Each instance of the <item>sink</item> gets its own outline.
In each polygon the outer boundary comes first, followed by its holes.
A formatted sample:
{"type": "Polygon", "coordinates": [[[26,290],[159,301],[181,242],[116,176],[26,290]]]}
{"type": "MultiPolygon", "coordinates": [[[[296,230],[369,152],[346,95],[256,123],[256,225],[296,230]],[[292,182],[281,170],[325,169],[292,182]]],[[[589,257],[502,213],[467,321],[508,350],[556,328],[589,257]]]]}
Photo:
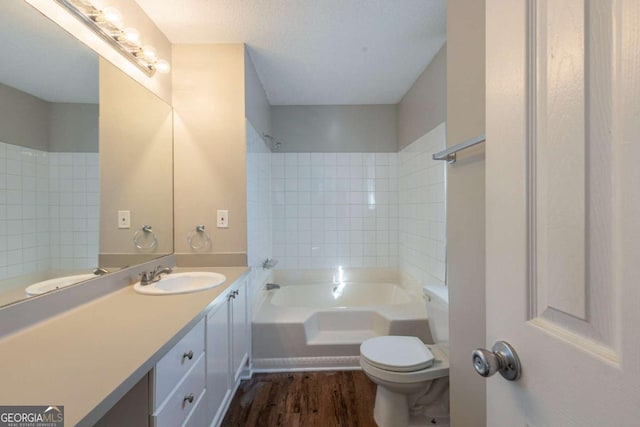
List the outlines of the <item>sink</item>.
{"type": "Polygon", "coordinates": [[[25,291],[28,296],[33,296],[42,294],[54,290],[63,288],[98,276],[92,273],[83,274],[61,277],[38,282],[27,287],[25,291]]]}
{"type": "Polygon", "coordinates": [[[134,290],[140,294],[153,295],[169,295],[196,292],[208,289],[222,285],[226,280],[226,276],[218,273],[210,272],[185,272],[183,273],[174,273],[167,275],[163,275],[159,281],[143,286],[140,282],[134,283],[134,290]]]}

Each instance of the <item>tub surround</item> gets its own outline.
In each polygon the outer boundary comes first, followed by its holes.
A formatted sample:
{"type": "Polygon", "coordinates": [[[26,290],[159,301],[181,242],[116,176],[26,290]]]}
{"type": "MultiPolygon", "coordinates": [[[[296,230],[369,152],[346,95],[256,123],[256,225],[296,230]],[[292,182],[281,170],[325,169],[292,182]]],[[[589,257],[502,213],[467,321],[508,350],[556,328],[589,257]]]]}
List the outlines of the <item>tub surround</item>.
{"type": "Polygon", "coordinates": [[[5,230],[4,244],[0,244],[0,280],[8,279],[23,275],[58,269],[79,269],[96,267],[98,251],[98,212],[99,196],[98,173],[98,153],[68,152],[61,153],[37,150],[16,145],[0,142],[0,177],[6,197],[0,200],[0,208],[5,214],[0,217],[0,229],[5,230]]]}
{"type": "Polygon", "coordinates": [[[432,154],[446,147],[446,127],[444,121],[432,130],[404,148],[398,155],[399,237],[398,267],[422,283],[427,283],[434,280],[442,282],[446,281],[446,166],[445,162],[433,160],[432,154]]]}
{"type": "Polygon", "coordinates": [[[207,269],[179,268],[174,271],[215,271],[227,275],[227,282],[219,287],[196,293],[167,296],[146,296],[135,293],[132,286],[125,287],[0,339],[0,375],[4,383],[0,391],[0,400],[5,404],[56,404],[65,406],[65,421],[67,425],[92,425],[152,369],[155,363],[187,332],[206,315],[207,310],[230,285],[247,275],[247,267],[218,267],[207,269]]]}
{"type": "Polygon", "coordinates": [[[311,269],[334,268],[340,265],[351,268],[374,267],[396,267],[398,251],[398,205],[396,153],[276,153],[272,154],[272,198],[273,256],[281,261],[280,269],[311,269]]]}

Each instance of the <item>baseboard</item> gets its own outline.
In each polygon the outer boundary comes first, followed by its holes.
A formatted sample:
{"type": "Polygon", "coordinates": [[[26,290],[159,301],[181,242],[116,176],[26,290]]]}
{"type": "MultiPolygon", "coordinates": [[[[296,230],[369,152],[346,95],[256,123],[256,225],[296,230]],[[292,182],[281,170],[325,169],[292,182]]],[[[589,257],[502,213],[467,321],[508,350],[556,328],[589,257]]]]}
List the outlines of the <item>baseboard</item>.
{"type": "Polygon", "coordinates": [[[265,358],[259,359],[255,358],[252,360],[253,364],[252,369],[254,373],[283,372],[306,371],[348,370],[360,370],[359,360],[359,356],[331,356],[327,357],[306,357],[284,358],[265,358]]]}

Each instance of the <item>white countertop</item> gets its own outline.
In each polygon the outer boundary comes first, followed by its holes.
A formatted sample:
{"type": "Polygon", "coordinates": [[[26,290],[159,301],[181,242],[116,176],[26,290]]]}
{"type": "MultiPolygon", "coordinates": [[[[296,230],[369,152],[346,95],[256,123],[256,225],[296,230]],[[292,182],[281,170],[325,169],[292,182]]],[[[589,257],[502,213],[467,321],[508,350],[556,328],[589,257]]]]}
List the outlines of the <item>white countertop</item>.
{"type": "Polygon", "coordinates": [[[166,296],[148,296],[135,293],[132,285],[72,309],[0,340],[0,405],[64,405],[65,425],[92,424],[113,405],[152,368],[156,361],[169,349],[201,318],[214,300],[248,271],[248,267],[218,267],[210,269],[194,268],[181,268],[176,271],[215,271],[228,276],[225,285],[199,292],[166,296]]]}

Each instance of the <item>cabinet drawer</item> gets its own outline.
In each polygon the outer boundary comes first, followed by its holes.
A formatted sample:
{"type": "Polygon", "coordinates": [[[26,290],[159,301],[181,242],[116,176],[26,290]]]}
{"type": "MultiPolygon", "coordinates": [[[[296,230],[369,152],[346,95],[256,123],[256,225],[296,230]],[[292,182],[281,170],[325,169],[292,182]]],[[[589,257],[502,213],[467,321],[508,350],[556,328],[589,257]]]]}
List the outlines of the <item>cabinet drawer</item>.
{"type": "Polygon", "coordinates": [[[155,412],[187,372],[195,363],[203,353],[205,345],[204,340],[205,319],[203,319],[197,324],[157,363],[153,372],[153,392],[154,400],[152,410],[155,412]]]}
{"type": "Polygon", "coordinates": [[[182,427],[204,427],[210,424],[207,420],[206,395],[206,388],[201,394],[199,398],[187,419],[185,421],[182,427]]]}
{"type": "Polygon", "coordinates": [[[152,415],[152,425],[155,427],[173,427],[182,425],[200,400],[200,398],[205,388],[205,358],[203,353],[195,362],[193,368],[176,388],[159,409],[159,410],[152,415]]]}

